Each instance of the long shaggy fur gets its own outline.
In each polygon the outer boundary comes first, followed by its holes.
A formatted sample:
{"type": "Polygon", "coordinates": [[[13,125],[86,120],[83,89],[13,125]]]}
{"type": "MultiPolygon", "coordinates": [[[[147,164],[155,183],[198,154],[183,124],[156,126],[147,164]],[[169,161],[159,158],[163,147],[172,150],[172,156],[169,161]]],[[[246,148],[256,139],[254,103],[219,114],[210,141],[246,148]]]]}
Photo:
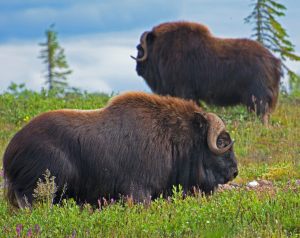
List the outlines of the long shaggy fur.
{"type": "MultiPolygon", "coordinates": [[[[161,24],[155,27],[149,33],[146,38],[148,54],[147,59],[143,61],[137,61],[136,69],[138,74],[143,77],[153,92],[164,95],[178,96],[187,99],[191,99],[199,103],[199,100],[203,100],[208,103],[224,106],[239,104],[240,103],[245,105],[251,110],[262,116],[273,111],[276,105],[279,89],[279,85],[281,74],[281,62],[259,43],[255,41],[247,39],[229,39],[219,38],[212,35],[206,26],[197,23],[187,22],[172,22],[161,24]]],[[[137,47],[138,51],[138,58],[144,54],[144,50],[139,43],[137,47]]]]}
{"type": "MultiPolygon", "coordinates": [[[[219,156],[213,155],[208,149],[206,138],[208,123],[201,115],[201,110],[194,102],[170,97],[164,97],[142,93],[128,93],[116,97],[111,100],[107,107],[97,110],[60,110],[44,113],[34,118],[13,137],[5,152],[3,160],[4,175],[7,186],[7,199],[16,206],[24,196],[31,205],[33,198],[32,194],[38,180],[47,169],[56,177],[55,182],[58,187],[58,194],[54,202],[58,202],[62,188],[67,184],[67,189],[64,196],[74,198],[78,203],[87,202],[95,205],[100,197],[117,198],[121,195],[132,195],[134,199],[138,201],[163,194],[169,194],[173,185],[181,184],[185,190],[198,185],[204,192],[210,192],[220,183],[224,183],[233,178],[233,173],[237,171],[237,166],[232,148],[226,155],[219,156]]],[[[227,144],[230,143],[230,137],[226,132],[223,136],[227,144]]]]}

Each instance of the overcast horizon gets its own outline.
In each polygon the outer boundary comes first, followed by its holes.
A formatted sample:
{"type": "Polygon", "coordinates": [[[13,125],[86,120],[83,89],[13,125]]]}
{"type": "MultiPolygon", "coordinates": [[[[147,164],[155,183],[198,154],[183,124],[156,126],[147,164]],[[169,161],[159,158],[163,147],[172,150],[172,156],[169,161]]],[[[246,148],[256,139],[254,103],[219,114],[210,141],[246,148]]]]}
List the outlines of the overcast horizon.
{"type": "MultiPolygon", "coordinates": [[[[41,49],[38,43],[45,41],[44,31],[53,23],[58,34],[58,41],[65,50],[65,54],[70,67],[74,71],[68,78],[68,85],[92,92],[119,92],[131,90],[137,90],[150,91],[143,79],[137,76],[135,69],[135,62],[129,57],[136,54],[136,46],[143,31],[150,30],[153,26],[166,21],[186,20],[199,22],[209,27],[213,35],[220,37],[241,38],[250,38],[252,26],[244,23],[244,18],[249,15],[252,9],[250,0],[211,1],[207,0],[168,1],[148,1],[126,0],[121,2],[116,0],[106,1],[70,1],[46,0],[42,2],[35,0],[22,1],[14,0],[7,2],[0,0],[0,63],[1,67],[0,92],[6,90],[10,83],[25,83],[28,88],[38,90],[46,86],[43,74],[45,66],[38,57],[41,49]]],[[[300,2],[289,0],[282,3],[287,7],[286,16],[278,19],[287,31],[299,56],[300,50],[300,36],[299,25],[300,2]]],[[[288,66],[300,74],[300,63],[288,62],[288,66]]]]}

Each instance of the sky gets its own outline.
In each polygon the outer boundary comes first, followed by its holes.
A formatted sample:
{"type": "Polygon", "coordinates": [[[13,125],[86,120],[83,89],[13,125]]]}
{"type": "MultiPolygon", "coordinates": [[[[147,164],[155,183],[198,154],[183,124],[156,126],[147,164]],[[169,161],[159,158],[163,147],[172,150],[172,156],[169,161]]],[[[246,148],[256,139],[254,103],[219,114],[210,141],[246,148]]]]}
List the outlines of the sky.
{"type": "MultiPolygon", "coordinates": [[[[213,35],[221,37],[240,38],[249,38],[252,34],[251,30],[253,26],[244,23],[244,18],[252,12],[251,0],[118,0],[27,0],[0,0],[0,92],[5,91],[11,82],[18,83],[24,83],[28,88],[39,91],[42,87],[46,87],[45,82],[45,66],[38,57],[41,48],[38,44],[45,41],[45,31],[53,22],[58,33],[58,41],[65,51],[66,58],[73,73],[67,78],[70,86],[93,92],[115,93],[134,90],[150,91],[143,79],[136,74],[134,60],[130,59],[130,55],[136,55],[136,49],[141,33],[162,22],[183,20],[199,22],[209,27],[213,35]]],[[[300,1],[294,0],[280,0],[287,7],[286,16],[279,20],[288,33],[298,55],[300,54],[300,1]]],[[[300,63],[287,62],[288,66],[300,74],[300,63]]]]}

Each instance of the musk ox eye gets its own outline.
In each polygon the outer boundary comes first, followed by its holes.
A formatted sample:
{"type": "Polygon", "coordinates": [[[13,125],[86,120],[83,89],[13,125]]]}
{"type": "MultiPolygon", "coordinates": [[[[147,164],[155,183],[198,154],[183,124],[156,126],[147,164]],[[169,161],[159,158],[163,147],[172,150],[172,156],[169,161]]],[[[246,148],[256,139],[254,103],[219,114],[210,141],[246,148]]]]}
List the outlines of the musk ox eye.
{"type": "Polygon", "coordinates": [[[137,57],[140,58],[144,56],[144,52],[142,48],[140,48],[138,49],[138,53],[137,57]]]}
{"type": "Polygon", "coordinates": [[[218,137],[217,142],[217,147],[219,148],[223,148],[230,144],[231,142],[231,140],[229,134],[226,132],[223,133],[218,137]]]}
{"type": "Polygon", "coordinates": [[[218,148],[223,148],[227,145],[230,143],[227,143],[226,145],[226,141],[223,139],[219,139],[218,138],[217,143],[218,148]]]}

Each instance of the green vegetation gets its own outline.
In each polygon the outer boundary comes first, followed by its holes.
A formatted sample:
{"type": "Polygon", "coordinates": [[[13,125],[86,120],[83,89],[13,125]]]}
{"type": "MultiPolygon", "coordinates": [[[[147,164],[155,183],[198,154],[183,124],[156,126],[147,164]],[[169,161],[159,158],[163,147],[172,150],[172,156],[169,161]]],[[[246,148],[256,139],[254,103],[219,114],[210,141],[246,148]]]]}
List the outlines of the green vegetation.
{"type": "MultiPolygon", "coordinates": [[[[47,193],[41,183],[37,188],[36,192],[40,199],[33,209],[16,210],[10,207],[3,198],[3,189],[0,185],[0,237],[300,237],[300,121],[300,97],[296,94],[292,96],[285,96],[281,95],[277,109],[272,115],[270,124],[268,128],[264,127],[255,115],[248,113],[244,107],[218,108],[206,106],[205,110],[215,112],[225,120],[231,135],[235,140],[235,149],[239,164],[240,175],[233,181],[240,185],[236,188],[222,189],[211,196],[205,197],[196,192],[193,196],[187,195],[183,200],[180,188],[174,188],[174,195],[168,199],[159,199],[148,204],[133,204],[129,198],[119,202],[111,201],[104,201],[100,207],[93,209],[88,205],[79,208],[72,200],[63,201],[61,206],[52,206],[47,202],[41,202],[47,193]],[[268,185],[250,189],[246,184],[253,180],[268,180],[268,185]]],[[[6,146],[13,135],[17,131],[34,116],[45,111],[61,108],[73,108],[86,109],[99,108],[105,106],[110,96],[100,94],[70,93],[60,97],[30,91],[15,85],[9,92],[0,95],[0,156],[2,157],[6,146]]],[[[3,182],[0,175],[0,184],[3,182]]]]}
{"type": "Polygon", "coordinates": [[[276,192],[266,192],[248,191],[244,189],[219,193],[207,198],[201,196],[182,198],[179,191],[169,200],[158,199],[149,205],[137,204],[136,206],[127,201],[123,205],[117,204],[107,205],[93,211],[88,205],[81,209],[71,201],[64,201],[62,206],[55,206],[51,207],[41,205],[33,210],[11,211],[4,202],[0,200],[0,223],[3,234],[13,236],[17,234],[16,229],[22,225],[19,237],[26,237],[27,233],[31,230],[35,237],[73,237],[74,233],[78,237],[196,237],[296,237],[300,232],[300,190],[278,186],[276,192]],[[37,225],[39,232],[35,232],[37,225]]]}
{"type": "Polygon", "coordinates": [[[253,10],[248,17],[245,18],[245,22],[254,25],[253,29],[253,33],[252,37],[259,42],[272,51],[278,55],[283,62],[283,68],[288,73],[290,86],[293,90],[300,90],[300,76],[290,69],[284,62],[288,59],[294,61],[300,61],[300,56],[295,54],[295,47],[289,39],[289,37],[286,31],[277,19],[281,17],[285,16],[286,7],[277,0],[253,0],[253,10]]]}

